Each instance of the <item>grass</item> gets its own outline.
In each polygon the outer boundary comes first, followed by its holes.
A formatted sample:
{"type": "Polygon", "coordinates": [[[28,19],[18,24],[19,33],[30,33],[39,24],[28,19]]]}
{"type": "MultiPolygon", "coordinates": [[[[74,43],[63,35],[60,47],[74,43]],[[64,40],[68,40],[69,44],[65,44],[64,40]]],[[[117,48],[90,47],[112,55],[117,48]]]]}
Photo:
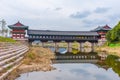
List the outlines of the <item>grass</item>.
{"type": "Polygon", "coordinates": [[[112,47],[120,47],[120,42],[116,42],[118,43],[111,43],[107,46],[112,47]]]}
{"type": "Polygon", "coordinates": [[[44,63],[44,60],[48,59],[49,60],[53,57],[53,53],[48,49],[46,49],[38,47],[30,47],[29,51],[28,52],[25,56],[25,58],[23,62],[23,63],[28,65],[32,63],[44,63]]]}
{"type": "Polygon", "coordinates": [[[103,45],[100,47],[106,47],[115,48],[119,48],[120,46],[120,41],[118,42],[107,42],[103,45]]]}
{"type": "Polygon", "coordinates": [[[97,47],[96,46],[96,51],[101,52],[105,52],[110,55],[110,54],[119,56],[120,58],[120,42],[112,42],[110,43],[106,42],[103,46],[97,47]]]}
{"type": "Polygon", "coordinates": [[[1,37],[0,35],[0,42],[16,42],[16,41],[10,38],[1,37]]]}

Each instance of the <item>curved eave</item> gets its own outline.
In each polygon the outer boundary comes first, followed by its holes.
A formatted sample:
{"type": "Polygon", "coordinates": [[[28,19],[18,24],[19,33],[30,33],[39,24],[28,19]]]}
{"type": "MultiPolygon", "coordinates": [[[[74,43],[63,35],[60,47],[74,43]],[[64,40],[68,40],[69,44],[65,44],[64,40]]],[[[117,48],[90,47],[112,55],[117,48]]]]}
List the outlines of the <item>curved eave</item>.
{"type": "Polygon", "coordinates": [[[58,35],[52,34],[32,34],[28,33],[28,35],[42,35],[45,36],[43,35],[50,36],[52,35],[53,36],[99,36],[99,34],[95,35],[64,35],[56,34],[58,35]]]}
{"type": "Polygon", "coordinates": [[[11,29],[28,29],[28,26],[7,26],[11,29]]]}
{"type": "Polygon", "coordinates": [[[99,30],[95,30],[98,31],[108,31],[112,29],[101,29],[99,30]]]}
{"type": "Polygon", "coordinates": [[[25,32],[11,32],[15,34],[20,33],[25,34],[25,32]]]}
{"type": "Polygon", "coordinates": [[[108,31],[112,29],[104,29],[100,28],[102,29],[97,29],[91,31],[108,31]]]}

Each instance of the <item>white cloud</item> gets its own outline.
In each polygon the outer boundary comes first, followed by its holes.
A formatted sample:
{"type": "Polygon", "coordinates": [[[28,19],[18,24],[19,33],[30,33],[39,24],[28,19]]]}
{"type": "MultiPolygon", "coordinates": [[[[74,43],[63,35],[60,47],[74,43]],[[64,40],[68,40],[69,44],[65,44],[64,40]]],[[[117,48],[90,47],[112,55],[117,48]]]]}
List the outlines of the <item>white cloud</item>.
{"type": "Polygon", "coordinates": [[[105,22],[109,25],[114,26],[114,25],[118,19],[119,16],[117,15],[114,16],[114,21],[110,20],[113,18],[108,18],[112,15],[116,14],[120,14],[120,11],[118,10],[119,6],[120,0],[106,0],[102,1],[92,0],[55,0],[9,0],[11,1],[5,0],[0,0],[0,19],[4,19],[6,20],[8,25],[12,24],[18,21],[18,20],[22,21],[25,25],[29,25],[31,27],[29,28],[42,29],[46,28],[45,29],[66,30],[91,30],[94,26],[98,27],[97,26],[105,24],[105,22]],[[83,19],[73,19],[69,17],[70,15],[75,13],[78,12],[83,13],[86,11],[92,12],[89,16],[87,14],[87,17],[83,19]],[[108,9],[107,13],[102,14],[104,13],[98,14],[93,12],[97,9],[98,8],[100,8],[104,11],[106,11],[102,9],[102,8],[107,9],[105,8],[109,8],[109,11],[108,9]],[[91,21],[90,28],[85,28],[89,26],[88,24],[83,21],[91,21]],[[94,22],[94,20],[97,20],[97,22],[94,22]],[[41,26],[43,25],[46,25],[45,27],[41,26]],[[102,24],[102,21],[106,21],[104,22],[102,24]],[[42,25],[40,25],[41,23],[42,25]],[[100,24],[97,24],[98,23],[100,24]]]}

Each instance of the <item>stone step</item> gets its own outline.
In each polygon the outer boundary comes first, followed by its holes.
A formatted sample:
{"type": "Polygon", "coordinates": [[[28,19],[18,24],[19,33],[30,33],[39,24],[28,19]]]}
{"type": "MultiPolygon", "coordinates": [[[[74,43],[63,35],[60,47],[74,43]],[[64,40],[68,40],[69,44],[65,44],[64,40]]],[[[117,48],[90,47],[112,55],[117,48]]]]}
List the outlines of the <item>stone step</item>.
{"type": "Polygon", "coordinates": [[[9,46],[0,46],[0,50],[3,49],[9,48],[13,46],[18,46],[16,45],[13,45],[9,46]]]}
{"type": "Polygon", "coordinates": [[[22,57],[20,57],[14,61],[9,63],[5,65],[0,67],[0,71],[1,71],[9,67],[10,66],[12,66],[16,64],[24,58],[22,57]]]}
{"type": "Polygon", "coordinates": [[[9,51],[1,52],[0,55],[1,56],[5,55],[18,50],[24,46],[19,46],[21,47],[17,47],[12,50],[9,51]]]}
{"type": "Polygon", "coordinates": [[[22,51],[24,51],[22,50],[26,48],[24,46],[23,48],[19,48],[21,49],[14,51],[16,52],[12,52],[8,54],[0,56],[0,61],[5,59],[8,58],[9,58],[17,54],[22,51]]]}
{"type": "Polygon", "coordinates": [[[0,62],[0,66],[2,66],[6,64],[6,62],[7,62],[14,59],[19,57],[24,54],[24,53],[28,51],[28,48],[26,48],[20,51],[15,53],[15,54],[19,54],[17,55],[15,55],[11,57],[0,62]]]}
{"type": "Polygon", "coordinates": [[[8,71],[4,73],[0,76],[0,80],[4,80],[4,78],[8,76],[11,72],[19,66],[22,64],[20,63],[18,64],[13,66],[11,69],[7,70],[8,71]]]}
{"type": "Polygon", "coordinates": [[[0,52],[3,52],[11,50],[17,47],[21,47],[19,46],[11,46],[11,47],[3,49],[0,49],[0,52]]]}
{"type": "Polygon", "coordinates": [[[27,46],[23,45],[18,45],[14,44],[13,46],[13,43],[11,47],[11,44],[8,45],[10,46],[5,45],[5,47],[4,47],[0,45],[0,80],[4,80],[5,77],[17,67],[20,65],[21,61],[24,57],[24,55],[29,49],[27,46]]]}

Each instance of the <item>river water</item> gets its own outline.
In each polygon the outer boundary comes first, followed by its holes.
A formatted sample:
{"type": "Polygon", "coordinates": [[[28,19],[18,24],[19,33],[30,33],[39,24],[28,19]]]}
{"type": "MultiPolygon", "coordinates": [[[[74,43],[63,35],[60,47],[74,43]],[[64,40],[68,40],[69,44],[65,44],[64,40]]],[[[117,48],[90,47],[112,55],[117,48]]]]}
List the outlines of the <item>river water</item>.
{"type": "MultiPolygon", "coordinates": [[[[24,73],[20,75],[21,76],[16,79],[17,80],[120,80],[120,64],[119,57],[113,56],[109,55],[111,56],[108,56],[106,60],[103,62],[97,63],[99,62],[85,62],[84,64],[84,60],[81,64],[81,62],[75,62],[76,60],[73,62],[75,63],[66,62],[66,61],[65,59],[63,64],[62,62],[60,63],[58,62],[53,64],[52,66],[53,66],[57,69],[55,70],[45,72],[41,71],[35,72],[37,71],[32,72],[24,73]]],[[[61,49],[62,52],[65,49],[61,49]]],[[[57,59],[56,60],[57,62],[57,59]]]]}

